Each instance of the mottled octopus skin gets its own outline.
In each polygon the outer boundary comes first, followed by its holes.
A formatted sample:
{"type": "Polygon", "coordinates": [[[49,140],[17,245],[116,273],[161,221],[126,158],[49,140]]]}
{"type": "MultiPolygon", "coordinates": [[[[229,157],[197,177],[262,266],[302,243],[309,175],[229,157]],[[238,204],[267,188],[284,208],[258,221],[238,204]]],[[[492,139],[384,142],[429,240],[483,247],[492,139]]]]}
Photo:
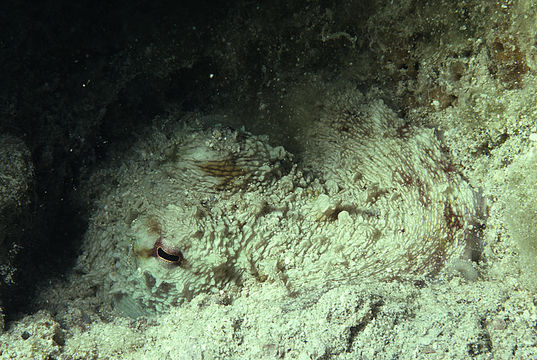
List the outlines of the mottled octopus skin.
{"type": "Polygon", "coordinates": [[[344,94],[325,110],[320,120],[302,133],[304,152],[297,161],[281,147],[270,146],[267,138],[243,132],[216,128],[207,130],[180,128],[169,138],[159,133],[139,145],[121,169],[109,169],[118,184],[104,191],[101,201],[108,205],[106,213],[98,206],[92,220],[79,264],[97,279],[100,272],[106,272],[102,285],[105,295],[130,316],[165,310],[201,293],[244,286],[250,282],[276,281],[292,292],[344,281],[410,279],[434,274],[451,262],[466,256],[478,215],[474,191],[453,168],[432,129],[410,128],[380,101],[365,101],[359,96],[351,100],[344,94]]]}

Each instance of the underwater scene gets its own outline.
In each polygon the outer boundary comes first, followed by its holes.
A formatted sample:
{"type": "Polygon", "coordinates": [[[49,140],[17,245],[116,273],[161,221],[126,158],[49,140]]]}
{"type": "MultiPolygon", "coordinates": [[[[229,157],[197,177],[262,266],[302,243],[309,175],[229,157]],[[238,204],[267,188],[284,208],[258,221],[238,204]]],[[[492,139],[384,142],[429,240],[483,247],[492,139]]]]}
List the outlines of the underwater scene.
{"type": "Polygon", "coordinates": [[[249,1],[150,2],[145,0],[102,3],[46,0],[35,7],[8,0],[0,20],[6,31],[0,36],[5,73],[0,97],[0,359],[537,359],[537,8],[531,0],[458,1],[439,0],[249,1]]]}

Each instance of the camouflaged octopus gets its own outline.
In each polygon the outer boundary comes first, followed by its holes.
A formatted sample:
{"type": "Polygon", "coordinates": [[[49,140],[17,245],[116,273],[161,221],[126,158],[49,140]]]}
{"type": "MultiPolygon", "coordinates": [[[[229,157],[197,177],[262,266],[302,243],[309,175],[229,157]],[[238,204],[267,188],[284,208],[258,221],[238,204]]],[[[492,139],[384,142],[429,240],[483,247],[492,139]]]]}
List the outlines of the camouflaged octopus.
{"type": "Polygon", "coordinates": [[[344,94],[322,113],[321,119],[304,132],[302,139],[305,150],[298,162],[282,147],[272,147],[266,137],[213,126],[205,130],[183,127],[166,136],[158,132],[150,139],[135,146],[135,150],[120,168],[110,168],[95,176],[95,183],[111,175],[116,184],[104,190],[100,201],[108,207],[99,206],[93,216],[79,264],[103,289],[108,298],[127,314],[133,316],[163,311],[201,293],[246,286],[249,281],[277,281],[290,291],[369,278],[378,280],[409,279],[435,274],[452,261],[468,257],[478,238],[478,207],[476,194],[454,169],[431,129],[410,128],[380,101],[367,101],[360,95],[351,98],[344,94]]]}

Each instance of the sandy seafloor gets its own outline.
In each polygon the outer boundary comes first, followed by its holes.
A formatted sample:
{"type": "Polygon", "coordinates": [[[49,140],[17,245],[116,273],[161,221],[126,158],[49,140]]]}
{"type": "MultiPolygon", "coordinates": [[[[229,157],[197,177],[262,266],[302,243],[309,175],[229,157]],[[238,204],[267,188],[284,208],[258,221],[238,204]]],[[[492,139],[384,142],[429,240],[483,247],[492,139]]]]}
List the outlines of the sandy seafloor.
{"type": "MultiPolygon", "coordinates": [[[[522,1],[516,6],[509,4],[509,16],[515,19],[525,16],[524,24],[511,23],[499,34],[486,33],[467,42],[474,52],[466,58],[445,60],[442,46],[436,49],[435,59],[444,59],[437,80],[443,85],[429,94],[430,98],[410,110],[406,117],[420,126],[438,128],[442,142],[463,176],[486,200],[488,214],[481,241],[482,248],[480,260],[472,264],[473,269],[445,270],[435,277],[413,282],[384,282],[367,279],[353,284],[330,284],[311,292],[290,296],[281,284],[269,282],[245,284],[242,288],[196,296],[193,300],[155,317],[133,319],[120,316],[109,309],[100,309],[100,292],[75,281],[80,278],[73,274],[71,280],[54,282],[43,293],[43,309],[9,324],[0,338],[0,359],[377,359],[537,359],[536,239],[537,215],[537,62],[537,15],[533,5],[522,1]],[[500,47],[500,55],[489,49],[500,47]],[[447,100],[453,93],[457,101],[447,100]]],[[[427,87],[427,61],[423,61],[421,82],[427,87]]],[[[298,99],[302,87],[299,83],[293,91],[298,99]]],[[[378,96],[387,94],[377,87],[378,96]]]]}

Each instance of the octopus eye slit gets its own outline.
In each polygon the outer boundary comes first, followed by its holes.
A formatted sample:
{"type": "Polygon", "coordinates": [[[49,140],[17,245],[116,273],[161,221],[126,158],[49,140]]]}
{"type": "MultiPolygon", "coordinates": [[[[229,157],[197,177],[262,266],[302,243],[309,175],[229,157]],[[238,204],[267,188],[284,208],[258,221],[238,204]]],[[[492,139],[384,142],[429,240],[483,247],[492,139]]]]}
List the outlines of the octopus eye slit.
{"type": "Polygon", "coordinates": [[[157,250],[157,255],[162,261],[173,263],[180,264],[182,259],[182,255],[179,251],[178,254],[170,253],[166,252],[162,247],[158,247],[157,250]]]}

